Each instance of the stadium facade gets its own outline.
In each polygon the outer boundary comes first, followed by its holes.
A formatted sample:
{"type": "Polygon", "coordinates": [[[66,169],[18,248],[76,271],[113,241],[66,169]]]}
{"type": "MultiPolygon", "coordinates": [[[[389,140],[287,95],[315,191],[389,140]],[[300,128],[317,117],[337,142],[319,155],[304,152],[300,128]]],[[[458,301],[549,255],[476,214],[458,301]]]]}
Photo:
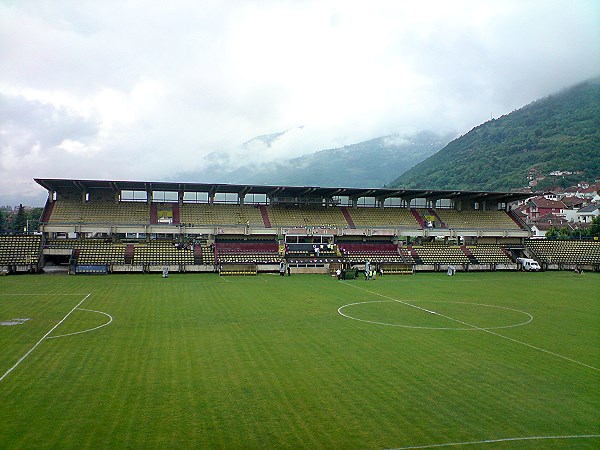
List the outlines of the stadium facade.
{"type": "MultiPolygon", "coordinates": [[[[37,237],[21,237],[26,255],[18,261],[0,260],[4,271],[38,271],[46,264],[68,265],[72,273],[93,272],[158,272],[166,269],[181,272],[218,272],[222,274],[252,274],[289,268],[289,273],[330,272],[360,268],[368,261],[382,273],[411,273],[422,270],[446,271],[450,265],[458,270],[514,270],[519,268],[516,258],[529,257],[539,260],[545,269],[568,269],[579,267],[596,270],[600,267],[600,247],[598,242],[580,242],[567,249],[539,245],[530,239],[532,230],[511,211],[511,205],[526,198],[529,194],[500,192],[420,190],[299,186],[279,186],[67,179],[34,179],[49,192],[37,237]]],[[[13,236],[6,253],[19,253],[19,240],[13,236]]]]}

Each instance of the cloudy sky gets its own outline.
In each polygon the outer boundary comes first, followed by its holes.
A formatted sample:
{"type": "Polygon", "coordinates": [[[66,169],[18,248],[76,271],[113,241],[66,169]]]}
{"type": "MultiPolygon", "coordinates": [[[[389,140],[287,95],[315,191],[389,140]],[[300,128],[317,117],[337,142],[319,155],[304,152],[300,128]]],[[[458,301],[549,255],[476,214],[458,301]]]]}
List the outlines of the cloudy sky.
{"type": "Polygon", "coordinates": [[[187,181],[208,182],[215,154],[227,152],[233,164],[284,159],[394,133],[405,134],[423,130],[463,133],[493,116],[498,117],[557,90],[600,74],[600,2],[593,0],[412,1],[294,0],[172,0],[165,2],[142,0],[109,0],[86,2],[79,0],[0,0],[0,204],[42,205],[47,194],[31,180],[35,177],[146,180],[167,180],[183,172],[207,170],[206,178],[187,181]],[[241,154],[240,145],[256,136],[292,129],[271,147],[256,146],[241,154]]]}

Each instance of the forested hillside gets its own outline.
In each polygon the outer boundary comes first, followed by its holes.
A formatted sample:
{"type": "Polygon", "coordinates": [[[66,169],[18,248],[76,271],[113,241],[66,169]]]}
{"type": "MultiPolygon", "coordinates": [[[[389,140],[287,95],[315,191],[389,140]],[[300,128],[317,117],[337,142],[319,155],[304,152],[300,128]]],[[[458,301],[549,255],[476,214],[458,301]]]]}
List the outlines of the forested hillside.
{"type": "Polygon", "coordinates": [[[250,171],[246,169],[232,174],[231,178],[236,182],[266,184],[365,187],[380,187],[408,169],[441,149],[452,137],[447,135],[443,136],[430,132],[421,132],[411,136],[403,137],[394,135],[381,137],[335,149],[327,149],[266,167],[260,167],[250,171]]]}
{"type": "Polygon", "coordinates": [[[548,174],[553,171],[563,171],[580,172],[580,178],[590,180],[600,177],[600,78],[596,78],[532,103],[498,119],[486,122],[448,144],[444,148],[389,183],[389,187],[447,189],[490,190],[507,190],[527,186],[527,174],[532,168],[543,174],[548,174]]]}
{"type": "MultiPolygon", "coordinates": [[[[248,163],[235,170],[230,170],[227,164],[219,160],[219,155],[215,153],[212,165],[207,169],[197,172],[185,172],[177,175],[176,180],[200,179],[206,182],[221,182],[245,184],[273,184],[311,186],[380,187],[441,149],[457,134],[441,134],[425,131],[409,135],[392,135],[379,137],[366,141],[337,148],[322,150],[295,158],[271,163],[248,163]]],[[[258,140],[269,146],[285,133],[259,136],[243,146],[258,140]]]]}

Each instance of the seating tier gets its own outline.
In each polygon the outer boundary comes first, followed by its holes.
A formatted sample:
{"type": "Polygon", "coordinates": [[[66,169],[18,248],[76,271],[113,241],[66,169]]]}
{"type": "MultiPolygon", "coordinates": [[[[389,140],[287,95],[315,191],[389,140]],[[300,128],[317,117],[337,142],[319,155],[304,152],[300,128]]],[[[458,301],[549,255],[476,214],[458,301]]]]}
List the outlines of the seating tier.
{"type": "MultiPolygon", "coordinates": [[[[519,230],[519,227],[505,211],[459,211],[451,209],[436,209],[435,212],[446,228],[457,229],[502,229],[519,230]]],[[[431,213],[427,210],[419,210],[420,215],[427,215],[431,213]]]]}
{"type": "Polygon", "coordinates": [[[461,247],[457,246],[437,245],[424,245],[422,246],[414,246],[412,247],[424,264],[466,264],[471,262],[468,257],[464,252],[461,247]]]}
{"type": "Polygon", "coordinates": [[[150,207],[147,203],[135,202],[95,202],[85,203],[72,200],[60,200],[55,202],[52,212],[49,219],[49,223],[79,223],[134,224],[150,224],[150,207]]]}
{"type": "Polygon", "coordinates": [[[488,244],[480,244],[476,246],[467,246],[468,250],[479,263],[484,264],[509,264],[513,262],[500,245],[488,244]]]}
{"type": "Polygon", "coordinates": [[[41,236],[0,236],[0,266],[9,265],[37,265],[40,259],[41,247],[41,236]]]}
{"type": "Polygon", "coordinates": [[[388,208],[361,207],[359,208],[348,208],[348,211],[356,227],[391,227],[414,228],[421,227],[412,214],[409,209],[392,207],[388,208]]]}
{"type": "Polygon", "coordinates": [[[580,264],[600,264],[600,241],[542,240],[529,239],[525,244],[527,248],[531,250],[540,262],[553,263],[580,264]]]}
{"type": "Polygon", "coordinates": [[[248,225],[256,227],[264,227],[264,222],[259,207],[255,205],[212,204],[183,204],[180,210],[180,222],[185,224],[202,225],[248,225]]]}
{"type": "Polygon", "coordinates": [[[304,207],[300,208],[296,207],[271,206],[266,208],[272,226],[291,227],[347,227],[348,223],[339,207],[304,207]]]}

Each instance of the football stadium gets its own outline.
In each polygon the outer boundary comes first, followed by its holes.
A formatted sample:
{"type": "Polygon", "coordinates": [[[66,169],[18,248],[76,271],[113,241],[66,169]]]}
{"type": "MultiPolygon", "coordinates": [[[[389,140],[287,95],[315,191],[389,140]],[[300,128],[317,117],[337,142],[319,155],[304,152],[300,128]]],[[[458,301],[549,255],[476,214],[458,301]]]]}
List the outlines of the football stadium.
{"type": "Polygon", "coordinates": [[[0,237],[0,300],[0,443],[3,448],[184,448],[482,448],[487,449],[600,448],[600,241],[534,239],[528,226],[512,212],[511,205],[530,196],[524,193],[247,185],[64,179],[35,179],[49,193],[38,231],[30,235],[0,237]]]}
{"type": "Polygon", "coordinates": [[[49,193],[37,236],[3,237],[2,272],[37,272],[47,265],[68,266],[70,273],[171,272],[217,272],[221,275],[255,275],[261,272],[277,272],[283,268],[291,273],[336,273],[338,269],[345,275],[368,267],[380,274],[410,274],[421,271],[487,271],[529,269],[522,264],[523,259],[534,259],[543,270],[600,270],[600,241],[560,241],[530,239],[531,229],[508,207],[511,203],[527,198],[529,194],[517,193],[307,187],[52,179],[35,179],[49,193]]]}

